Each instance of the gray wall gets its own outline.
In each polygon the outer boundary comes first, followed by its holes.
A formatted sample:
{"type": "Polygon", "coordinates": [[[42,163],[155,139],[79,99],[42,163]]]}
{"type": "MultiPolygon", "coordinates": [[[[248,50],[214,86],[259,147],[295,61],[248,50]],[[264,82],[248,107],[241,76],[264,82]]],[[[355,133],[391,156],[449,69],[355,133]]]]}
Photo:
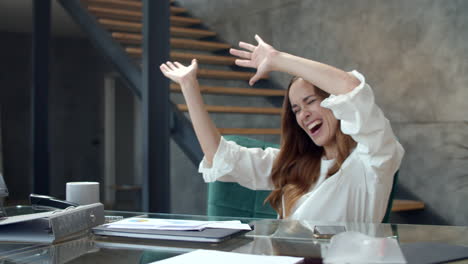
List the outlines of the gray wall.
{"type": "MultiPolygon", "coordinates": [[[[194,16],[203,19],[206,25],[234,46],[239,40],[254,42],[253,35],[257,33],[278,49],[326,63],[348,70],[356,69],[363,73],[374,90],[377,102],[389,118],[398,137],[407,151],[400,170],[399,197],[418,199],[426,203],[425,212],[406,214],[394,217],[394,221],[464,225],[468,225],[468,211],[465,203],[468,199],[468,121],[468,105],[466,101],[468,93],[468,2],[463,0],[416,0],[412,1],[400,0],[357,0],[353,1],[337,0],[276,0],[240,1],[178,0],[181,5],[191,10],[194,16]]],[[[277,73],[272,79],[286,86],[287,77],[277,73]]]]}
{"type": "MultiPolygon", "coordinates": [[[[86,39],[68,38],[54,38],[51,42],[51,53],[50,68],[51,74],[49,96],[49,126],[51,161],[51,194],[63,198],[65,191],[65,181],[98,181],[102,178],[103,134],[103,111],[102,107],[103,77],[109,67],[86,39]]],[[[31,102],[31,34],[0,32],[0,104],[1,110],[5,181],[10,188],[10,200],[23,200],[27,198],[32,189],[32,182],[30,174],[31,150],[30,142],[31,102]]]]}

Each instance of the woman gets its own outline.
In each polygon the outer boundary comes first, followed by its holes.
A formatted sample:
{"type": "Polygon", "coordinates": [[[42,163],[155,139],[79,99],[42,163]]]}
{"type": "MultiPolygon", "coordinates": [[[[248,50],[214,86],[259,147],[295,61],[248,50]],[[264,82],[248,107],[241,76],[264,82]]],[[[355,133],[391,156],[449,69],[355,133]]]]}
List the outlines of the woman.
{"type": "Polygon", "coordinates": [[[235,182],[252,189],[273,190],[267,199],[278,213],[280,218],[327,221],[334,222],[381,222],[384,216],[393,181],[393,175],[399,168],[404,151],[396,139],[388,121],[374,102],[373,92],[362,75],[355,71],[348,73],[325,64],[295,56],[276,50],[256,35],[257,45],[240,42],[239,46],[246,50],[230,49],[231,54],[240,57],[235,61],[238,66],[256,68],[256,73],[248,83],[252,85],[272,71],[281,71],[294,75],[284,99],[282,118],[282,136],[280,149],[248,149],[224,140],[220,135],[204,107],[196,76],[197,63],[194,59],[190,66],[186,67],[179,63],[168,62],[160,67],[164,75],[180,85],[187,104],[194,128],[205,156],[200,165],[199,171],[203,174],[205,181],[209,182],[217,180],[235,182]]]}

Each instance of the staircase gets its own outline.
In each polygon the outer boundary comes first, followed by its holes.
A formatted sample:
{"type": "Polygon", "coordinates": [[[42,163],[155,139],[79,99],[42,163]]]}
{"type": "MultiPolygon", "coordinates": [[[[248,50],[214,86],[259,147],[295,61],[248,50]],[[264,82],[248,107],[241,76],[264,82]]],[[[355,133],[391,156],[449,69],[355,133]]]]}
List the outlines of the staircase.
{"type": "MultiPolygon", "coordinates": [[[[248,88],[247,81],[253,76],[253,72],[248,72],[234,64],[235,58],[229,55],[228,51],[231,46],[216,39],[216,33],[202,28],[202,20],[190,17],[186,9],[171,4],[170,30],[171,60],[187,64],[195,57],[199,63],[199,75],[201,92],[205,95],[209,94],[231,96],[237,96],[237,100],[233,98],[233,101],[244,101],[241,97],[280,97],[284,96],[284,90],[272,89],[248,88]],[[229,86],[225,83],[234,83],[238,86],[229,86]]],[[[136,60],[140,60],[142,55],[141,43],[143,38],[142,33],[142,2],[133,0],[81,0],[87,10],[96,17],[98,22],[109,31],[113,39],[121,44],[129,56],[136,60]]],[[[235,106],[231,106],[210,104],[205,107],[210,113],[271,115],[279,116],[281,112],[281,107],[235,106]]],[[[280,135],[280,128],[257,128],[224,127],[219,128],[220,134],[257,135],[280,135]]],[[[179,96],[171,96],[174,101],[178,101],[177,106],[180,111],[188,111],[187,107],[179,96]]],[[[182,92],[177,84],[171,84],[170,88],[172,93],[176,94],[182,92]]],[[[215,97],[211,100],[206,97],[205,102],[216,102],[215,97]]],[[[280,122],[275,122],[274,125],[279,126],[280,122]]]]}
{"type": "MultiPolygon", "coordinates": [[[[281,108],[280,107],[285,90],[278,89],[250,88],[247,81],[252,77],[254,72],[235,66],[234,62],[235,58],[229,55],[228,50],[231,46],[218,40],[216,33],[204,28],[200,19],[190,17],[187,10],[178,6],[171,0],[170,34],[171,60],[187,64],[195,57],[199,63],[198,77],[201,84],[200,88],[206,103],[206,108],[211,114],[216,123],[239,123],[239,121],[225,121],[230,115],[237,116],[262,115],[263,124],[268,123],[274,128],[246,127],[223,127],[218,125],[221,134],[249,135],[254,137],[270,135],[269,140],[279,142],[280,128],[279,130],[281,108]],[[232,103],[245,104],[240,106],[236,105],[217,104],[217,96],[232,103]],[[277,107],[272,107],[258,102],[259,97],[264,102],[266,98],[277,107]]],[[[95,17],[99,24],[109,32],[111,37],[123,47],[128,56],[140,64],[142,53],[141,43],[143,39],[142,32],[142,2],[138,0],[81,0],[81,4],[95,17]]],[[[395,200],[392,210],[394,212],[420,210],[424,208],[424,203],[418,201],[402,200],[395,200]]],[[[187,107],[184,103],[180,88],[177,84],[170,84],[171,99],[180,111],[187,112],[187,107]]],[[[142,186],[116,186],[115,190],[134,191],[140,191],[142,186]]],[[[272,83],[266,82],[267,86],[272,86],[272,83]]]]}
{"type": "MultiPolygon", "coordinates": [[[[191,17],[185,9],[177,6],[171,1],[170,10],[159,10],[166,17],[170,13],[169,22],[170,54],[170,59],[186,64],[196,57],[199,63],[198,77],[206,108],[222,134],[246,135],[266,141],[279,142],[280,131],[279,127],[283,89],[263,89],[272,85],[268,80],[260,80],[254,89],[248,86],[248,81],[254,74],[254,70],[235,66],[235,58],[227,52],[231,46],[219,40],[216,33],[203,27],[201,20],[191,17]]],[[[143,22],[143,12],[143,0],[57,0],[83,30],[101,54],[112,63],[119,77],[133,93],[140,103],[148,100],[147,86],[143,85],[144,80],[143,57],[143,22]]],[[[149,122],[147,118],[140,126],[146,134],[140,139],[153,144],[137,143],[133,158],[137,159],[135,164],[142,164],[140,168],[134,168],[135,177],[130,176],[131,185],[122,185],[123,178],[116,179],[116,161],[107,161],[105,173],[106,204],[111,207],[115,204],[123,205],[115,202],[115,192],[126,192],[118,197],[121,202],[134,204],[124,210],[134,210],[139,207],[134,201],[141,200],[142,211],[168,211],[170,195],[169,180],[177,182],[183,180],[182,184],[175,183],[170,185],[185,188],[185,192],[192,192],[197,189],[204,193],[201,182],[179,177],[186,176],[187,170],[194,174],[192,164],[171,165],[172,174],[168,175],[166,169],[170,164],[163,152],[156,151],[156,143],[165,149],[168,141],[164,123],[161,137],[158,135],[157,122],[149,122]],[[155,154],[161,155],[155,160],[155,154]],[[152,165],[150,170],[149,160],[152,165]]],[[[169,117],[171,138],[179,147],[171,150],[171,160],[179,162],[179,155],[185,156],[197,167],[203,155],[198,143],[187,113],[188,110],[178,85],[173,83],[169,86],[170,92],[169,117]]],[[[162,104],[153,102],[141,107],[142,113],[138,119],[152,111],[151,117],[155,119],[158,114],[153,110],[162,104]]],[[[113,154],[113,146],[111,142],[108,149],[110,158],[113,154]]],[[[202,201],[195,201],[193,205],[198,208],[202,201]]],[[[147,25],[156,26],[154,20],[147,25]]],[[[154,64],[155,72],[160,70],[154,64]]],[[[154,95],[150,100],[156,100],[154,95]]]]}

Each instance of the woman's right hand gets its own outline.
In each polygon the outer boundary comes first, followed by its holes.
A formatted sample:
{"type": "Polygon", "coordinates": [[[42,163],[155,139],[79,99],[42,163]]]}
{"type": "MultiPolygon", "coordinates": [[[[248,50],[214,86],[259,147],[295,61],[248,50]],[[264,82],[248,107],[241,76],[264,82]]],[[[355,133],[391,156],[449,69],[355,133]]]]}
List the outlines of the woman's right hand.
{"type": "Polygon", "coordinates": [[[257,68],[256,74],[250,79],[249,83],[251,86],[256,82],[261,79],[267,77],[269,72],[274,70],[272,63],[272,57],[279,53],[275,48],[265,42],[257,35],[255,35],[255,38],[258,43],[257,47],[248,43],[243,42],[239,42],[239,46],[247,50],[247,51],[240,50],[231,48],[230,51],[231,54],[240,58],[235,61],[236,65],[243,67],[257,68]]]}
{"type": "Polygon", "coordinates": [[[183,86],[192,84],[197,81],[197,71],[198,67],[197,60],[194,58],[189,66],[185,66],[178,62],[169,62],[161,64],[160,69],[164,75],[173,81],[183,86]]]}

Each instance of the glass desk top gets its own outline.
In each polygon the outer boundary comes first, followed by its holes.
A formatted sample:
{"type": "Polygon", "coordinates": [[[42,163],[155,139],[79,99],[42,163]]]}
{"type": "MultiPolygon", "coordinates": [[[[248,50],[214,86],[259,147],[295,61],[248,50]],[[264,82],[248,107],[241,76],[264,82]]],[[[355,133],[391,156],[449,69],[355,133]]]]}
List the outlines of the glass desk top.
{"type": "MultiPolygon", "coordinates": [[[[293,256],[306,257],[308,263],[320,263],[321,255],[328,245],[329,240],[317,240],[311,235],[314,225],[344,225],[347,231],[357,231],[374,237],[395,237],[401,244],[417,242],[439,242],[456,245],[468,246],[468,227],[448,226],[385,224],[309,222],[303,221],[222,217],[210,217],[206,216],[113,211],[105,211],[105,216],[124,217],[144,216],[152,218],[206,220],[240,220],[245,223],[254,223],[254,230],[219,243],[188,242],[103,236],[96,236],[89,232],[84,234],[80,237],[48,245],[43,244],[0,242],[0,263],[123,263],[147,263],[185,253],[197,249],[208,249],[252,254],[293,256]]],[[[6,213],[10,215],[27,214],[39,211],[28,206],[6,208],[6,213]]]]}

